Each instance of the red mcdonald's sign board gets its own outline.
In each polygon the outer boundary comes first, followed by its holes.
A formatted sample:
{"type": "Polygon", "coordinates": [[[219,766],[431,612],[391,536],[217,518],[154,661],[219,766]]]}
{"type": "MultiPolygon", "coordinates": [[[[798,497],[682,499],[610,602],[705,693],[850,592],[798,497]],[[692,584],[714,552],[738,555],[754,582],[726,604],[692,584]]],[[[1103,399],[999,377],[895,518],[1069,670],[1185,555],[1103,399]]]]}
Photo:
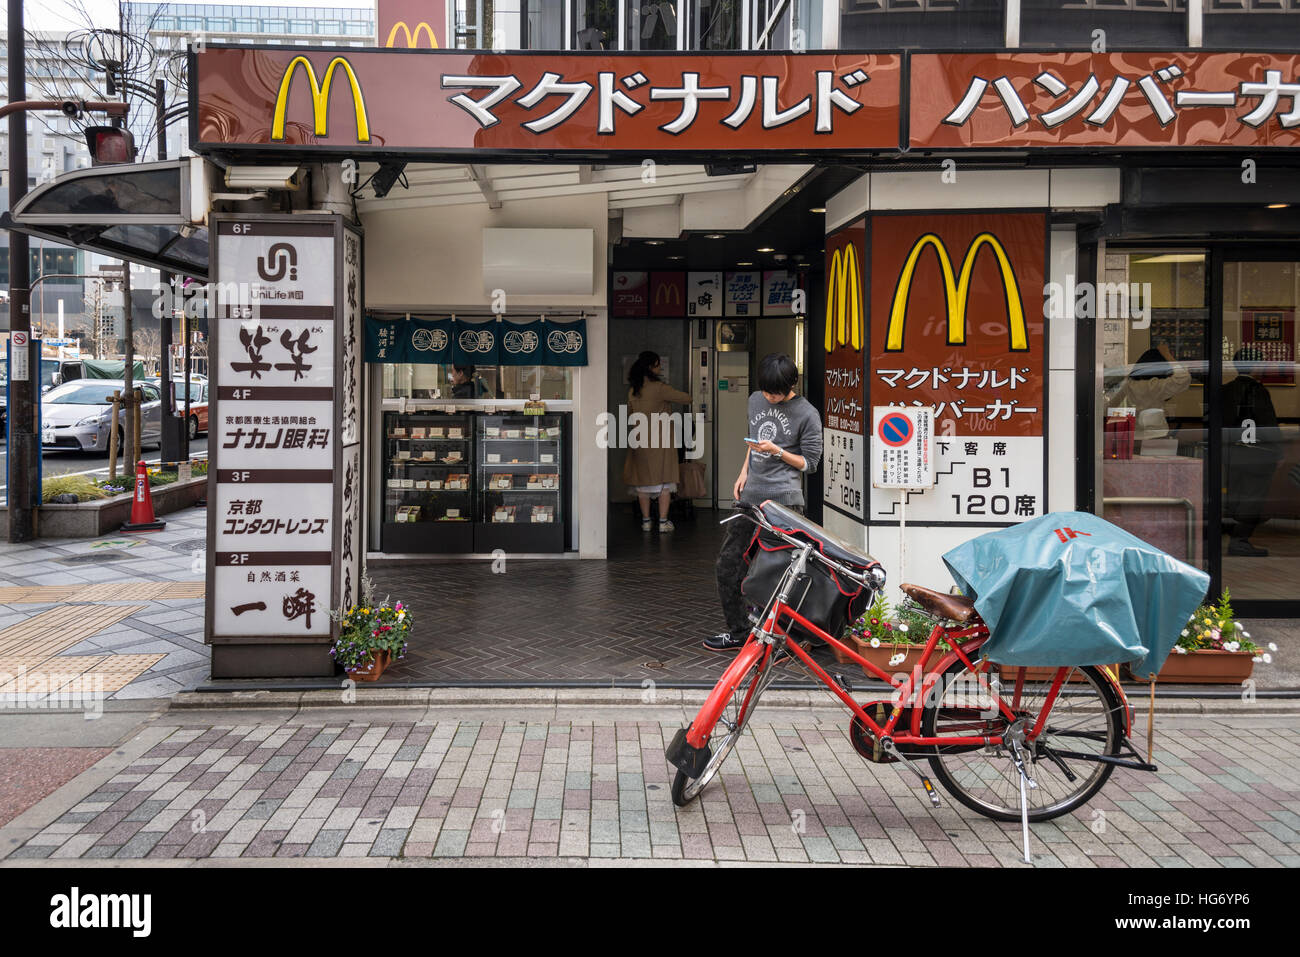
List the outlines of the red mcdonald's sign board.
{"type": "Polygon", "coordinates": [[[377,37],[379,46],[389,48],[422,48],[443,49],[453,46],[447,38],[447,13],[445,0],[377,0],[377,37]]]}
{"type": "Polygon", "coordinates": [[[359,148],[400,152],[618,152],[724,152],[742,156],[769,151],[806,153],[835,149],[850,152],[897,149],[900,124],[901,56],[851,53],[638,55],[634,54],[480,53],[418,49],[249,48],[212,45],[193,55],[192,110],[196,149],[237,146],[326,149],[356,155],[359,148]]]}
{"type": "Polygon", "coordinates": [[[1083,147],[1145,148],[1156,147],[1300,147],[1300,55],[1202,52],[1126,53],[1005,53],[915,54],[910,57],[909,143],[912,148],[1083,147]]]}

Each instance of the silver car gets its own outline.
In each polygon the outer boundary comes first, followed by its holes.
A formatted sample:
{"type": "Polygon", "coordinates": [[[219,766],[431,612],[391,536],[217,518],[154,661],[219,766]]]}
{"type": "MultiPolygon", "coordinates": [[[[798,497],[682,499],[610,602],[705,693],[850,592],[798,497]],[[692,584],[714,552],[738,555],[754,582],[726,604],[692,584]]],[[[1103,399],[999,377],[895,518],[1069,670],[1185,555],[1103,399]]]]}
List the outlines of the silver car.
{"type": "MultiPolygon", "coordinates": [[[[79,379],[57,386],[42,397],[41,447],[48,450],[107,451],[110,433],[111,403],[106,397],[125,388],[124,380],[100,379],[79,379]]],[[[161,445],[161,396],[156,386],[138,381],[134,384],[142,390],[144,401],[141,408],[141,445],[161,445]]],[[[118,450],[122,451],[123,431],[126,420],[125,410],[119,410],[118,450]]]]}

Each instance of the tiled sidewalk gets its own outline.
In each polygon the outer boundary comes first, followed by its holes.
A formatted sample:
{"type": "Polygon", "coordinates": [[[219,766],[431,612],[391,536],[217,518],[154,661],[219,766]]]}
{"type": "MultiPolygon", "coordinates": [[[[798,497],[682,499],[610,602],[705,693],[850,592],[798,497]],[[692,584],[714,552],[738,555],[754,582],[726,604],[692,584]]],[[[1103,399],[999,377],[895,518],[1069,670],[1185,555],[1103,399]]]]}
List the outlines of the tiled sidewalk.
{"type": "MultiPolygon", "coordinates": [[[[207,649],[203,642],[203,597],[155,598],[140,602],[136,592],[119,589],[95,596],[94,605],[69,606],[61,600],[0,602],[0,631],[15,627],[55,608],[80,607],[90,610],[134,605],[129,615],[94,632],[68,647],[59,647],[58,656],[44,661],[39,667],[65,674],[91,663],[99,669],[114,670],[114,665],[131,665],[130,673],[104,684],[110,698],[161,698],[192,688],[206,680],[210,672],[207,649]],[[124,687],[117,687],[125,678],[132,678],[124,687]]],[[[0,543],[0,587],[14,590],[10,595],[21,598],[17,588],[39,596],[38,588],[116,585],[124,582],[203,583],[206,524],[205,509],[185,509],[164,516],[168,526],[162,531],[133,535],[110,535],[88,540],[50,539],[19,545],[0,543]]],[[[11,674],[17,669],[8,661],[0,671],[11,674]]]]}
{"type": "MultiPolygon", "coordinates": [[[[151,730],[161,739],[11,852],[8,860],[207,858],[280,859],[299,857],[421,859],[461,858],[564,859],[576,864],[594,858],[1020,867],[1019,826],[984,820],[946,797],[937,811],[899,768],[866,764],[850,749],[842,721],[775,711],[754,723],[716,782],[688,809],[673,807],[664,747],[678,726],[675,720],[632,720],[646,715],[629,707],[626,719],[600,717],[534,721],[438,719],[423,711],[369,723],[351,723],[345,714],[316,712],[293,720],[242,723],[239,712],[225,712],[211,724],[180,726],[171,714],[151,730]]],[[[1035,865],[1057,867],[1300,866],[1300,731],[1293,715],[1166,718],[1160,721],[1157,775],[1118,770],[1099,797],[1072,816],[1032,826],[1035,865]]]]}

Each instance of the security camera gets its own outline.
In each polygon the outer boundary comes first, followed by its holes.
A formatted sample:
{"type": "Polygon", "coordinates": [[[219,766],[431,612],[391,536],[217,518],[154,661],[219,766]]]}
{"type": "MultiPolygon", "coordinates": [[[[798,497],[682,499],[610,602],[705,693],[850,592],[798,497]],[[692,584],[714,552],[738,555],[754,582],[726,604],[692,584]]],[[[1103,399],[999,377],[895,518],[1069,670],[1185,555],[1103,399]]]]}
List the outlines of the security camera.
{"type": "Polygon", "coordinates": [[[61,112],[66,116],[73,119],[81,117],[82,107],[80,103],[74,100],[63,100],[60,105],[61,112]]]}

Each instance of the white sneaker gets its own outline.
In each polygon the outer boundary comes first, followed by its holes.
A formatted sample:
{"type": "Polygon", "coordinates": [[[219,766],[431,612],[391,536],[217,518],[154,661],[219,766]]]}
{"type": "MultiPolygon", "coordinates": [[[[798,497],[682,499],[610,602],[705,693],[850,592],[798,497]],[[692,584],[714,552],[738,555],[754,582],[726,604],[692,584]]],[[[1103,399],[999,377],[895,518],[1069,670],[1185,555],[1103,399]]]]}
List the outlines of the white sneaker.
{"type": "Polygon", "coordinates": [[[643,532],[647,532],[651,531],[652,527],[652,520],[648,518],[643,518],[641,524],[641,528],[643,532]]]}
{"type": "Polygon", "coordinates": [[[659,524],[659,532],[669,532],[674,531],[675,527],[671,520],[662,520],[659,524]]]}

